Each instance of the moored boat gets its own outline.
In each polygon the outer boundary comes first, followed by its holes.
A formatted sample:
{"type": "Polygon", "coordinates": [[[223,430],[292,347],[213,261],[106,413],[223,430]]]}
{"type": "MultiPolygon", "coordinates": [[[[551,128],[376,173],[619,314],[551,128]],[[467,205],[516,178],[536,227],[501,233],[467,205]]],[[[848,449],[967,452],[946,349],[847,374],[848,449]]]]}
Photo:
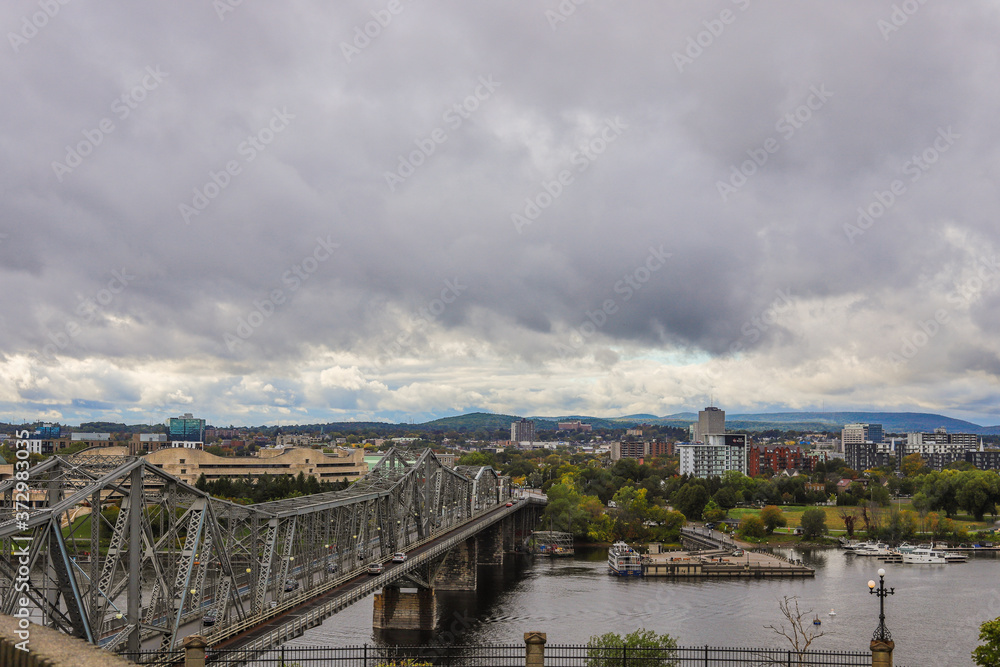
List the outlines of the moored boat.
{"type": "Polygon", "coordinates": [[[608,563],[609,573],[616,576],[642,576],[642,571],[640,555],[623,541],[618,541],[613,544],[608,553],[608,563]]]}
{"type": "Polygon", "coordinates": [[[855,555],[864,556],[889,556],[892,552],[886,543],[874,543],[868,542],[857,547],[853,552],[855,555]]]}
{"type": "Polygon", "coordinates": [[[909,564],[944,564],[946,561],[944,552],[939,551],[929,548],[922,548],[918,547],[913,549],[911,552],[902,554],[902,562],[909,564]]]}

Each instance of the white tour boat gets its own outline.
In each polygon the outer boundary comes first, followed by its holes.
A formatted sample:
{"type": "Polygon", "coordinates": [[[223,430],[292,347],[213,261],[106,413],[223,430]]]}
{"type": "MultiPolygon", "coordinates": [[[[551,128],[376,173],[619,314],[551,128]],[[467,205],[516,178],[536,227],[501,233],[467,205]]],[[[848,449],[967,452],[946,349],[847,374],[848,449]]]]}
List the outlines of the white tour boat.
{"type": "Polygon", "coordinates": [[[642,571],[640,555],[623,541],[619,541],[614,543],[609,550],[608,561],[609,573],[616,576],[642,576],[642,571]]]}

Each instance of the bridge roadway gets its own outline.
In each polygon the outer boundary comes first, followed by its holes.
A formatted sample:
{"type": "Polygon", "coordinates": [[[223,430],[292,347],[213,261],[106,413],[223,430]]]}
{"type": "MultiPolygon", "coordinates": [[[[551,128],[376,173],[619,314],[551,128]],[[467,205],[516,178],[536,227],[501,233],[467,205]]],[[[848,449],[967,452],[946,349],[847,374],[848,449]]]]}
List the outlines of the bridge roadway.
{"type": "Polygon", "coordinates": [[[381,560],[387,566],[383,574],[376,576],[368,575],[366,569],[356,570],[331,583],[329,588],[316,589],[311,598],[303,599],[298,597],[273,610],[273,615],[261,623],[251,626],[237,624],[227,628],[224,635],[207,634],[207,639],[214,648],[239,649],[250,651],[264,651],[301,635],[306,629],[317,626],[328,617],[382,588],[402,579],[409,573],[445,555],[448,550],[505,518],[532,505],[545,506],[544,497],[528,496],[522,499],[513,501],[513,506],[501,505],[494,509],[478,515],[447,533],[432,537],[410,549],[405,563],[393,564],[390,556],[381,560]]]}
{"type": "Polygon", "coordinates": [[[711,529],[706,528],[702,525],[696,524],[682,527],[681,532],[682,542],[686,542],[698,549],[725,549],[732,550],[739,546],[731,537],[724,533],[711,529]]]}

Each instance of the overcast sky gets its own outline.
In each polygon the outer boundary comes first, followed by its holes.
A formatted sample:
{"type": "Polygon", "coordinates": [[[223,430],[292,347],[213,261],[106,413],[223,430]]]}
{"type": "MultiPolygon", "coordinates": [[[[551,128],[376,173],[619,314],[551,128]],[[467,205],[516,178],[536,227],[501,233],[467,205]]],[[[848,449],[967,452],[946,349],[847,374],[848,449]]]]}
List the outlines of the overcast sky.
{"type": "Polygon", "coordinates": [[[1000,152],[999,4],[991,0],[940,2],[749,0],[501,2],[183,0],[179,2],[98,4],[74,0],[9,0],[1,5],[0,134],[0,419],[154,423],[187,411],[221,425],[381,419],[415,421],[476,410],[518,414],[665,415],[714,403],[730,412],[811,409],[936,411],[983,424],[1000,423],[1000,261],[998,251],[1000,152]]]}

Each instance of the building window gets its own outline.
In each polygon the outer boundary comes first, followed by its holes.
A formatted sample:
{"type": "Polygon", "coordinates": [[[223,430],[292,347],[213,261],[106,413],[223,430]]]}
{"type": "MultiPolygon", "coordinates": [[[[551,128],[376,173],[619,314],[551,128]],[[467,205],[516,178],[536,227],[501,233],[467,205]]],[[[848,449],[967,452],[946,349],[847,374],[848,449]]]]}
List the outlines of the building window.
{"type": "Polygon", "coordinates": [[[181,458],[179,461],[180,464],[184,464],[186,463],[186,459],[181,458]]]}

